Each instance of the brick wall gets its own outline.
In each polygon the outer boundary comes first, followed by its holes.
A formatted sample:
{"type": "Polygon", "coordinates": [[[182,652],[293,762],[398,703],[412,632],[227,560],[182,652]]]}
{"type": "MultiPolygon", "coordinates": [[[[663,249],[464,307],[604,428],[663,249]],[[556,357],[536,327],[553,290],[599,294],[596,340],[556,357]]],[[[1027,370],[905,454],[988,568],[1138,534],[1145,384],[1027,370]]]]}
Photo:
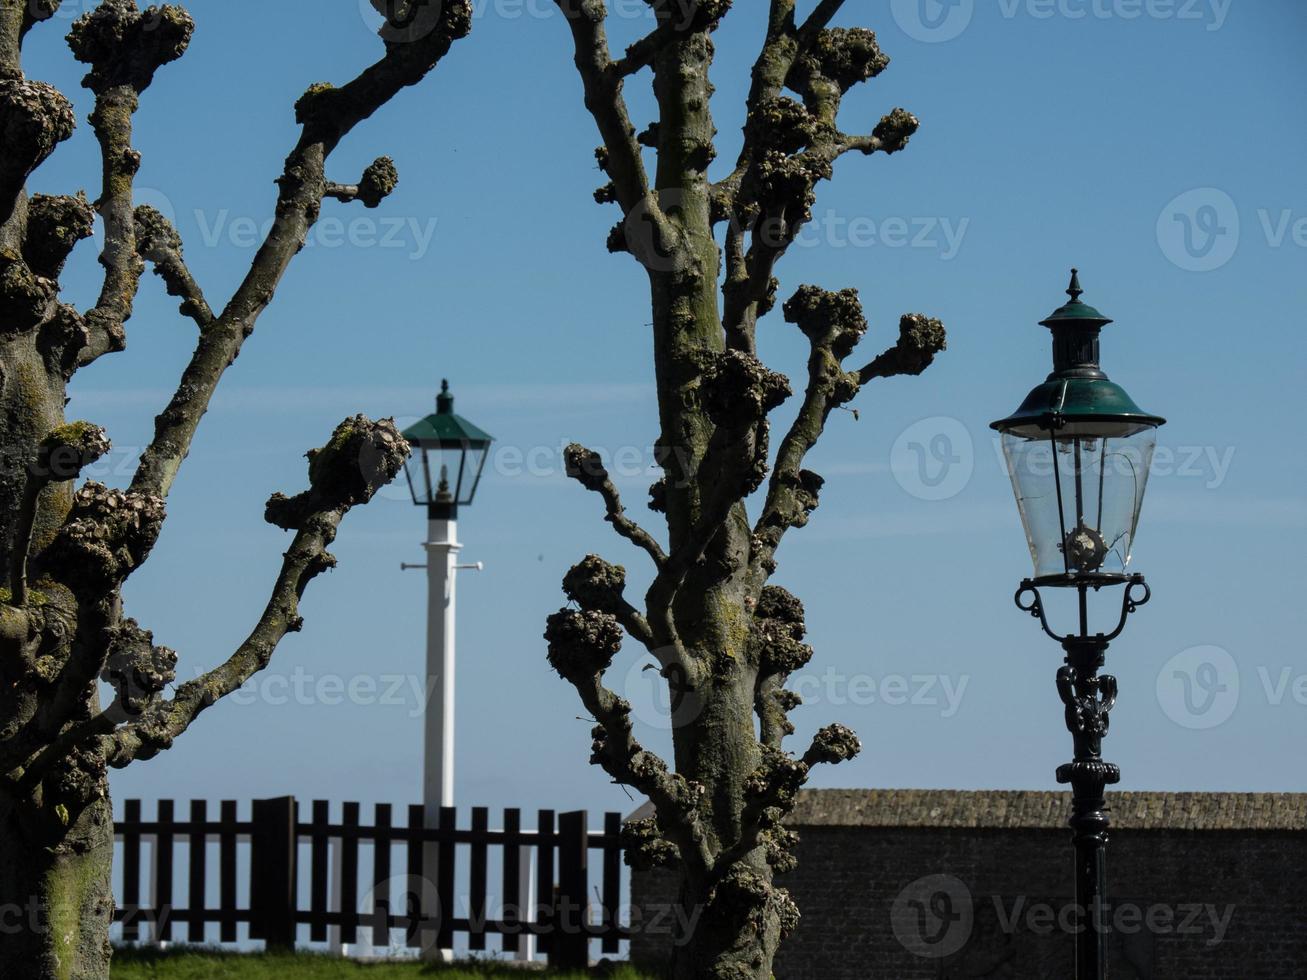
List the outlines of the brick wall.
{"type": "MultiPolygon", "coordinates": [[[[777,880],[792,892],[804,918],[775,963],[777,980],[949,980],[974,977],[1067,980],[1071,973],[1072,862],[1062,794],[854,794],[847,791],[807,792],[791,824],[800,836],[797,869],[777,880]]],[[[1307,796],[1122,794],[1108,856],[1111,977],[1115,980],[1293,980],[1307,974],[1307,796]]],[[[633,874],[632,901],[646,917],[674,899],[671,874],[633,874]]],[[[648,966],[666,958],[671,939],[664,933],[636,935],[631,957],[648,966]]]]}

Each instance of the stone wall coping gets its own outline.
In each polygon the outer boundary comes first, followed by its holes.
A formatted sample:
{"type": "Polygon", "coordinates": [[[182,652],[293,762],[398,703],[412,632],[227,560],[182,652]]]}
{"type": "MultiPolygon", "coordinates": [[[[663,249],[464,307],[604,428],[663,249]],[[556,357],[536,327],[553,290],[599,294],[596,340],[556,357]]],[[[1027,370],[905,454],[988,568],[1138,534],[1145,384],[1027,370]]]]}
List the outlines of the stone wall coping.
{"type": "MultiPolygon", "coordinates": [[[[800,792],[794,812],[784,821],[791,826],[915,828],[1028,829],[1065,829],[1070,806],[1070,793],[1047,791],[878,789],[813,789],[800,792]]],[[[1307,831],[1307,793],[1156,792],[1124,791],[1107,794],[1114,827],[1126,830],[1246,831],[1307,831]]],[[[646,802],[630,819],[652,816],[652,806],[646,802]]]]}

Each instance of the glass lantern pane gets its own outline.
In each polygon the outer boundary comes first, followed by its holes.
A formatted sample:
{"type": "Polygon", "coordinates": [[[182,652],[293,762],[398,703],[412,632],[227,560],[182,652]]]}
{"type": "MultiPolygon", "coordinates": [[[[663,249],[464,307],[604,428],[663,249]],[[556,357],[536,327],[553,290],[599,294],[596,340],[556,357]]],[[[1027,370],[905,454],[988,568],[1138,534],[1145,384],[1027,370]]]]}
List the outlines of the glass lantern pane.
{"type": "Polygon", "coordinates": [[[1037,576],[1077,573],[1124,573],[1128,567],[1156,439],[1156,428],[1096,428],[1081,425],[1065,427],[1052,436],[1048,433],[1004,433],[1003,447],[1037,576]]]}
{"type": "Polygon", "coordinates": [[[488,454],[488,446],[450,442],[445,444],[417,444],[405,466],[415,504],[431,504],[437,502],[442,480],[447,484],[447,490],[453,503],[460,505],[471,504],[488,454]]]}
{"type": "Polygon", "coordinates": [[[424,465],[425,459],[424,453],[420,448],[414,447],[410,455],[404,462],[406,476],[414,503],[420,505],[428,503],[430,498],[431,490],[424,465]]]}
{"type": "Polygon", "coordinates": [[[450,492],[454,490],[460,453],[433,446],[414,446],[412,454],[406,464],[406,470],[415,504],[426,505],[435,502],[443,477],[449,481],[450,492]]]}
{"type": "Polygon", "coordinates": [[[477,490],[483,469],[488,453],[488,446],[468,449],[464,455],[462,463],[463,468],[459,486],[457,499],[460,504],[470,504],[477,490]]]}
{"type": "Polygon", "coordinates": [[[432,477],[433,496],[438,495],[442,483],[447,484],[447,490],[454,501],[458,502],[459,479],[463,460],[463,453],[460,447],[439,446],[441,447],[428,449],[429,461],[432,477]]]}

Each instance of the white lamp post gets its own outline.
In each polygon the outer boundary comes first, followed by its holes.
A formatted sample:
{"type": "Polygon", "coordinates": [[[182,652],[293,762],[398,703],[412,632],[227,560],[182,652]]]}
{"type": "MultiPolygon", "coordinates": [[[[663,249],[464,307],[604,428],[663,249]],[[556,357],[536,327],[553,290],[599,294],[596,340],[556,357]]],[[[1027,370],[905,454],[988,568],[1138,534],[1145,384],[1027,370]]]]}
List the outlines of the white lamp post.
{"type": "MultiPolygon", "coordinates": [[[[440,808],[454,806],[455,682],[455,613],[457,570],[468,568],[481,569],[481,564],[461,565],[456,562],[462,546],[457,537],[458,508],[472,503],[493,437],[453,412],[453,398],[445,380],[436,401],[438,411],[403,431],[414,451],[405,468],[414,503],[427,508],[428,518],[427,552],[428,602],[426,673],[429,698],[424,717],[423,787],[424,825],[430,829],[439,825],[440,808]]],[[[427,847],[424,856],[424,876],[434,884],[435,847],[427,847]]]]}

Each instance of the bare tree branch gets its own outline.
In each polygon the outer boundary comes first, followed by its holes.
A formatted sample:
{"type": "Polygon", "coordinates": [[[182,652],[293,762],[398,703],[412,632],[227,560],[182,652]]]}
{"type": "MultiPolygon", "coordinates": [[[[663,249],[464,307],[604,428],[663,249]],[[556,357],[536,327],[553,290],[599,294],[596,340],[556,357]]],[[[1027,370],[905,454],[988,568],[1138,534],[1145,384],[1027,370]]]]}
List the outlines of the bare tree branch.
{"type": "Polygon", "coordinates": [[[62,0],[28,0],[22,6],[22,18],[21,34],[25,35],[32,27],[53,17],[62,6],[62,0]]]}
{"type": "Polygon", "coordinates": [[[90,480],[75,492],[72,508],[54,540],[40,555],[37,564],[41,576],[69,589],[76,598],[78,625],[69,645],[67,658],[53,679],[55,685],[42,702],[34,725],[38,737],[53,737],[82,711],[88,692],[105,667],[122,615],[120,589],[127,577],[145,561],[157,540],[165,518],[164,501],[153,495],[114,489],[90,480]]]}
{"type": "Polygon", "coordinates": [[[851,136],[837,130],[836,122],[842,99],[850,88],[879,74],[888,63],[870,31],[826,31],[825,26],[842,4],[822,3],[800,29],[794,27],[794,4],[788,0],[777,0],[773,7],[768,35],[754,70],[743,146],[734,172],[714,187],[719,217],[730,220],[723,322],[729,345],[752,352],[757,321],[774,303],[776,265],[810,219],[817,183],[832,177],[835,160],[852,151],[893,153],[904,147],[917,126],[916,118],[900,108],[883,118],[870,136],[851,136]],[[781,95],[788,86],[804,98],[803,106],[781,95]]]}
{"type": "Polygon", "coordinates": [[[625,570],[622,566],[609,564],[597,555],[589,555],[569,570],[563,581],[564,593],[584,610],[612,614],[628,633],[652,651],[658,646],[658,641],[644,616],[624,598],[625,570]]]}
{"type": "Polygon", "coordinates": [[[812,767],[820,763],[837,764],[857,756],[861,750],[861,744],[855,733],[844,725],[832,724],[819,731],[802,757],[797,759],[782,751],[767,749],[763,754],[763,765],[750,776],[748,787],[749,795],[742,814],[740,840],[718,857],[718,868],[724,871],[743,859],[763,842],[764,833],[779,828],[781,817],[792,809],[798,792],[807,780],[812,767]]]}
{"type": "Polygon", "coordinates": [[[658,27],[628,48],[624,57],[612,65],[612,71],[619,76],[625,77],[653,64],[660,53],[669,45],[694,33],[713,30],[731,6],[731,0],[697,0],[689,4],[664,0],[651,0],[650,4],[658,21],[658,27]]]}
{"type": "Polygon", "coordinates": [[[23,257],[34,274],[52,280],[58,280],[67,259],[78,242],[93,235],[95,212],[82,192],[74,196],[35,194],[28,201],[27,232],[23,245],[23,257]]]}
{"type": "Polygon", "coordinates": [[[275,494],[266,507],[268,522],[296,531],[265,610],[250,635],[225,663],[196,679],[180,685],[171,699],[149,705],[140,717],[99,740],[108,764],[119,769],[136,759],[147,759],[166,749],[206,709],[234,690],[268,664],[277,645],[287,633],[300,630],[299,601],[311,579],[334,566],[335,560],[327,551],[344,516],[355,506],[367,503],[375,493],[397,474],[409,449],[391,420],[374,422],[358,415],[338,426],[327,445],[310,453],[310,489],[293,498],[275,494]]]}
{"type": "Polygon", "coordinates": [[[86,422],[75,422],[60,427],[49,434],[39,446],[37,455],[28,469],[11,558],[9,577],[12,605],[22,608],[27,602],[27,566],[40,493],[52,483],[72,480],[88,465],[107,453],[111,445],[103,430],[86,422]]]}
{"type": "Polygon", "coordinates": [[[380,157],[367,167],[357,184],[345,185],[327,182],[325,190],[325,196],[347,203],[358,201],[368,208],[376,208],[394,190],[398,183],[398,173],[392,160],[388,157],[380,157]]]}
{"type": "Polygon", "coordinates": [[[613,180],[618,201],[628,215],[640,204],[650,207],[651,220],[659,220],[662,216],[656,205],[648,204],[649,182],[622,91],[622,75],[613,68],[604,24],[606,13],[604,0],[556,0],[557,5],[567,19],[573,35],[576,65],[583,85],[586,106],[595,120],[607,151],[607,171],[613,180]]]}
{"type": "Polygon", "coordinates": [[[773,470],[764,509],[754,531],[760,540],[754,556],[755,565],[765,571],[786,529],[806,523],[808,513],[816,506],[820,479],[802,469],[803,459],[821,435],[830,412],[854,399],[861,387],[874,378],[905,374],[920,374],[946,346],[946,334],[941,321],[916,313],[901,318],[898,343],[857,372],[846,372],[841,365],[868,329],[855,289],[832,293],[805,285],[785,306],[786,319],[800,327],[810,340],[809,381],[801,409],[782,442],[773,470]]]}
{"type": "Polygon", "coordinates": [[[663,47],[684,35],[684,30],[672,21],[663,21],[651,32],[643,38],[628,47],[623,57],[612,63],[610,72],[619,77],[628,77],[652,65],[658,53],[663,47]]]}
{"type": "Polygon", "coordinates": [[[181,238],[165,217],[154,208],[144,205],[136,208],[134,215],[137,253],[154,265],[155,272],[164,282],[168,295],[181,298],[180,312],[194,321],[202,331],[214,322],[215,316],[204,296],[202,290],[191,274],[183,258],[183,248],[181,238]]]}
{"type": "Polygon", "coordinates": [[[843,7],[845,0],[821,0],[799,30],[798,35],[801,48],[807,48],[815,40],[819,33],[827,27],[835,15],[843,7]]]}
{"type": "Polygon", "coordinates": [[[667,562],[667,557],[658,543],[652,536],[627,516],[618,492],[598,454],[577,444],[570,444],[564,452],[567,475],[580,483],[587,489],[599,494],[604,501],[606,510],[605,519],[613,526],[617,533],[645,551],[656,565],[661,568],[667,562]]]}
{"type": "MultiPolygon", "coordinates": [[[[72,135],[74,124],[72,106],[62,94],[46,83],[24,79],[19,71],[16,76],[0,77],[0,205],[0,226],[8,221],[13,213],[28,177],[54,150],[58,144],[72,135]]],[[[7,18],[13,14],[6,11],[7,18]]]]}
{"type": "Polygon", "coordinates": [[[685,859],[708,869],[712,866],[712,853],[698,817],[698,802],[703,790],[680,775],[669,771],[665,762],[641,746],[633,735],[630,704],[605,687],[601,679],[621,645],[621,629],[614,616],[606,613],[563,609],[549,617],[545,634],[549,647],[549,661],[556,671],[576,688],[583,704],[598,723],[593,732],[592,764],[600,765],[615,781],[635,788],[650,798],[685,859]]]}
{"type": "Polygon", "coordinates": [[[76,59],[92,66],[82,83],[97,96],[90,120],[100,146],[102,163],[102,191],[96,206],[104,224],[105,244],[99,260],[105,275],[97,305],[85,314],[89,343],[78,353],[77,366],[87,365],[107,353],[124,349],[126,342],[125,327],[145,267],[136,250],[134,221],[133,182],[142,160],[132,145],[132,124],[141,93],[149,87],[158,68],[182,56],[188,46],[195,24],[184,8],[168,5],[141,13],[133,0],[107,0],[75,22],[67,39],[76,59]]]}
{"type": "MultiPolygon", "coordinates": [[[[447,0],[439,6],[440,23],[419,39],[388,45],[385,56],[341,88],[323,84],[311,86],[295,107],[303,130],[280,179],[274,226],[255,256],[246,277],[220,316],[201,333],[196,349],[167,408],[156,419],[154,438],[144,452],[132,482],[133,489],[166,498],[223,374],[238,355],[264,309],[269,305],[280,281],[320,214],[321,203],[329,188],[323,171],[328,157],[344,136],[404,88],[419,83],[448,51],[454,41],[468,34],[471,16],[469,0],[447,0]]],[[[385,184],[379,160],[371,184],[378,193],[385,184]]]]}
{"type": "Polygon", "coordinates": [[[904,314],[900,322],[900,336],[895,346],[882,353],[858,371],[856,375],[861,386],[875,379],[904,375],[919,375],[932,363],[936,354],[946,349],[946,337],[944,327],[940,321],[920,313],[904,314]]]}

